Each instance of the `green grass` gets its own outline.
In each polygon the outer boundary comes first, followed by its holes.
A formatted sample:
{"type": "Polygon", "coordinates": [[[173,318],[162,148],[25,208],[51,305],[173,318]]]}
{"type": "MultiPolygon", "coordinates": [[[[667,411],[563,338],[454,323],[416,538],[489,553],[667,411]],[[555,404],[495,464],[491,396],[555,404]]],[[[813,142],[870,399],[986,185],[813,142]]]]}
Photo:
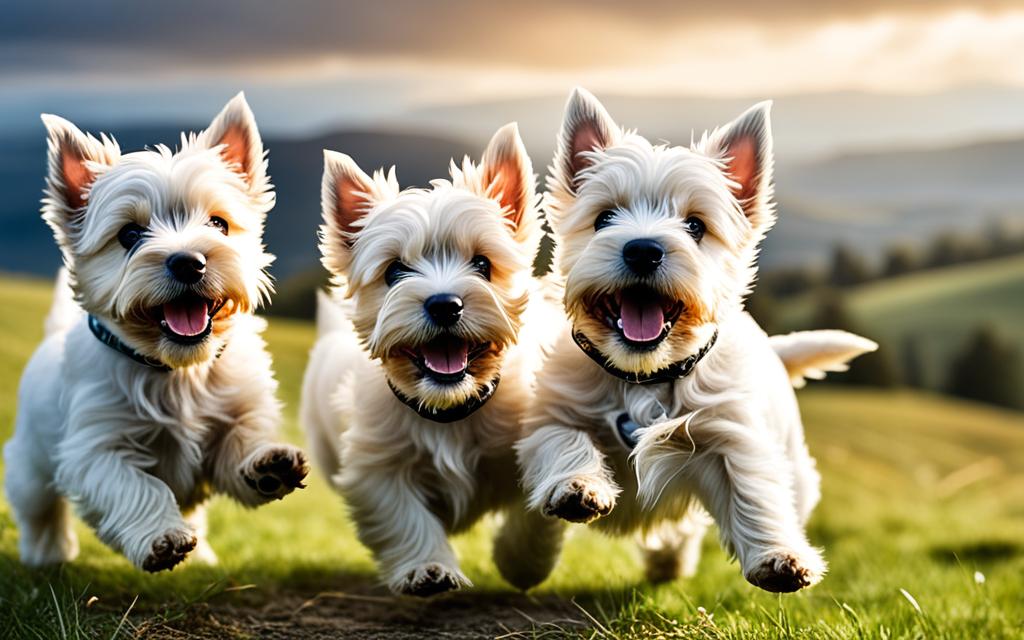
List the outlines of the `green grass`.
{"type": "MultiPolygon", "coordinates": [[[[864,331],[890,349],[900,349],[908,335],[917,341],[929,388],[939,388],[944,384],[951,357],[962,349],[971,331],[984,324],[995,328],[1004,339],[1011,341],[1024,353],[1024,266],[1024,255],[938,269],[880,281],[854,289],[844,296],[847,307],[856,322],[864,331]]],[[[779,321],[788,328],[804,328],[811,316],[816,298],[812,295],[795,301],[786,301],[779,321]]]]}
{"type": "MultiPolygon", "coordinates": [[[[222,558],[217,568],[187,564],[167,574],[144,575],[101,544],[81,525],[82,555],[65,568],[29,572],[17,563],[15,530],[6,503],[0,501],[0,637],[31,638],[198,637],[437,636],[629,638],[963,638],[1024,636],[1024,419],[1021,415],[920,394],[811,388],[800,395],[811,444],[824,475],[824,498],[809,527],[812,540],[825,547],[832,571],[822,584],[806,593],[777,597],[749,587],[709,535],[697,578],[655,587],[644,583],[638,555],[630,541],[606,538],[577,526],[550,581],[528,596],[514,593],[499,578],[489,558],[492,523],[485,522],[455,542],[474,589],[426,603],[389,598],[377,583],[370,556],[358,543],[340,501],[315,474],[308,489],[254,512],[218,498],[211,509],[211,542],[222,558]]],[[[45,283],[0,277],[0,421],[0,438],[6,439],[11,428],[18,374],[39,337],[50,294],[45,283]]],[[[302,442],[294,417],[301,374],[314,331],[306,324],[273,320],[268,335],[288,409],[287,438],[302,442]]]]}

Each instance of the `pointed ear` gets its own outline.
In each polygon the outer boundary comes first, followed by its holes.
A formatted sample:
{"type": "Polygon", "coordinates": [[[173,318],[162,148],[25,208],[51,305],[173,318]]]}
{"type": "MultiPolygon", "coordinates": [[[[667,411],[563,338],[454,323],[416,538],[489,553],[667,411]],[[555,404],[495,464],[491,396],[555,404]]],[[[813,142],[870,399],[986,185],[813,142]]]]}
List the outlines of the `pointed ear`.
{"type": "Polygon", "coordinates": [[[321,193],[322,214],[325,224],[326,240],[332,244],[347,249],[352,247],[354,235],[360,227],[359,223],[365,214],[373,207],[378,195],[374,180],[360,169],[350,156],[332,151],[324,150],[324,169],[321,193]]]}
{"type": "Polygon", "coordinates": [[[723,160],[728,176],[735,184],[733,191],[744,212],[756,228],[762,227],[773,219],[772,203],[773,145],[770,118],[771,101],[765,101],[752,107],[731,123],[713,133],[707,141],[707,153],[713,157],[723,160]]]}
{"type": "Polygon", "coordinates": [[[50,222],[63,224],[78,216],[86,204],[87,196],[98,172],[115,164],[120,156],[120,150],[113,140],[104,136],[99,139],[81,132],[74,124],[58,116],[43,114],[41,118],[48,132],[48,167],[47,188],[49,199],[48,206],[58,208],[50,222]]]}
{"type": "Polygon", "coordinates": [[[531,162],[521,138],[516,123],[510,123],[497,131],[487,146],[483,156],[482,165],[483,186],[488,196],[497,199],[501,204],[508,220],[512,222],[513,228],[518,231],[535,198],[535,178],[531,162]]]}
{"type": "Polygon", "coordinates": [[[554,164],[555,176],[561,186],[572,193],[578,183],[579,173],[592,164],[593,160],[587,156],[587,152],[604,149],[616,142],[620,134],[620,130],[602,105],[594,96],[584,89],[577,87],[571,95],[567,104],[558,140],[554,164]]]}
{"type": "Polygon", "coordinates": [[[267,189],[267,166],[263,144],[252,112],[242,92],[240,92],[229,102],[198,137],[198,144],[207,148],[221,147],[220,153],[225,162],[241,174],[248,185],[250,192],[261,193],[267,189]]]}

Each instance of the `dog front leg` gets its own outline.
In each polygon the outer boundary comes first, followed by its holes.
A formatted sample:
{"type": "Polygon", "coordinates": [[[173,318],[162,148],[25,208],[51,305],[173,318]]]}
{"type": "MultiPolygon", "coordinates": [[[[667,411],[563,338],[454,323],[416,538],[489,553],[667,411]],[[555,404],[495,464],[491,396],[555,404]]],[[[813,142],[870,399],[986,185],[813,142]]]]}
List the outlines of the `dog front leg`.
{"type": "Polygon", "coordinates": [[[304,453],[297,446],[273,441],[277,412],[275,405],[263,411],[252,411],[243,419],[225,429],[219,441],[215,443],[207,457],[207,464],[215,489],[230,496],[245,506],[254,507],[272,500],[281,499],[296,489],[304,487],[303,481],[308,473],[309,467],[304,453]]]}
{"type": "Polygon", "coordinates": [[[356,524],[361,541],[372,550],[388,587],[393,593],[425,597],[471,585],[459,568],[456,557],[448,542],[446,531],[438,517],[428,508],[422,489],[414,484],[407,469],[393,469],[368,468],[353,461],[341,472],[340,484],[356,524]]]}
{"type": "Polygon", "coordinates": [[[196,535],[183,518],[171,489],[162,481],[140,468],[141,457],[129,450],[107,446],[89,447],[85,438],[71,437],[62,444],[56,478],[61,491],[72,498],[82,516],[95,527],[97,535],[105,544],[121,552],[137,567],[150,572],[170,569],[182,561],[196,545],[196,535]]]}
{"type": "Polygon", "coordinates": [[[588,434],[581,430],[560,425],[549,425],[537,429],[516,444],[517,456],[522,473],[522,479],[529,508],[539,510],[546,515],[559,517],[570,522],[586,523],[608,514],[614,507],[616,498],[620,491],[604,461],[604,454],[597,448],[588,434]]]}
{"type": "Polygon", "coordinates": [[[699,453],[683,467],[696,486],[698,495],[719,526],[723,544],[738,556],[745,578],[754,585],[771,592],[791,592],[816,584],[824,576],[826,565],[818,550],[811,546],[800,524],[789,479],[792,473],[783,454],[755,432],[737,424],[723,421],[716,424],[694,427],[693,434],[699,453]],[[707,443],[708,450],[700,452],[701,442],[707,443]]]}

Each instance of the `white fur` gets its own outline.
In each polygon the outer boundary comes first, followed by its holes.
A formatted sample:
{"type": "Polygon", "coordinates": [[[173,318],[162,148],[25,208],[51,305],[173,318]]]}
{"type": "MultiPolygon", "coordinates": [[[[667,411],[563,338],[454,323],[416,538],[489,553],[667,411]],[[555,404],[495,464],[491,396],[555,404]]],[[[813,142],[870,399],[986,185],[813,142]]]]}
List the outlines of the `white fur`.
{"type": "Polygon", "coordinates": [[[514,125],[497,132],[478,166],[466,160],[461,167],[452,166],[452,181],[434,181],[431,188],[399,191],[394,171],[369,178],[345,155],[328,153],[325,166],[323,252],[336,283],[332,296],[320,295],[318,315],[319,338],[313,349],[303,385],[301,417],[314,459],[346,498],[362,541],[373,551],[385,583],[396,593],[425,595],[468,585],[447,537],[467,528],[487,512],[504,511],[507,517],[495,543],[495,560],[506,579],[524,589],[544,579],[553,566],[560,546],[561,525],[525,509],[518,485],[513,444],[519,438],[532,375],[539,363],[541,342],[552,322],[543,309],[558,311],[538,293],[529,273],[537,244],[537,215],[532,170],[514,125]],[[448,292],[458,294],[466,303],[463,317],[449,332],[500,347],[500,385],[487,403],[467,418],[446,424],[429,421],[398,400],[387,385],[389,381],[423,406],[437,408],[458,406],[473,396],[484,379],[472,367],[463,382],[441,385],[420,374],[407,374],[396,347],[421,344],[442,331],[428,320],[422,304],[429,295],[448,292]],[[399,259],[415,271],[389,288],[382,280],[388,264],[399,259]],[[470,269],[470,260],[475,254],[487,255],[494,269],[490,283],[470,269]]]}
{"type": "Polygon", "coordinates": [[[531,508],[573,521],[586,522],[612,534],[642,533],[650,579],[659,580],[694,571],[707,520],[694,510],[704,506],[719,526],[723,546],[736,556],[748,581],[773,591],[794,590],[817,582],[825,572],[825,562],[802,529],[819,496],[819,475],[805,445],[799,411],[785,367],[766,336],[741,306],[753,280],[758,242],[774,222],[771,179],[772,159],[768,104],[758,105],[729,125],[703,137],[693,148],[654,146],[641,136],[619,129],[595,97],[578,89],[570,99],[549,183],[552,194],[549,215],[557,240],[556,269],[564,281],[567,318],[620,370],[651,373],[697,352],[718,331],[717,343],[687,378],[646,386],[630,384],[608,374],[578,348],[565,328],[538,376],[536,400],[527,420],[528,435],[516,445],[531,508]],[[604,324],[594,321],[588,300],[641,283],[687,305],[663,342],[648,352],[629,348],[604,324]],[[622,261],[622,248],[630,239],[654,238],[667,249],[664,263],[646,280],[632,274],[622,261]],[[637,448],[629,452],[615,434],[616,419],[625,412],[642,427],[637,448]],[[697,216],[708,230],[699,242],[684,230],[682,220],[697,216]],[[595,232],[595,218],[604,210],[616,211],[614,224],[595,232]],[[756,169],[739,177],[743,167],[756,169]]]}
{"type": "Polygon", "coordinates": [[[866,338],[848,332],[837,330],[798,331],[784,335],[771,336],[770,341],[773,349],[783,362],[794,388],[805,387],[807,379],[818,380],[823,379],[828,372],[842,372],[848,369],[848,361],[866,353],[877,351],[878,344],[866,338]]]}
{"type": "Polygon", "coordinates": [[[216,559],[206,542],[202,504],[211,493],[223,493],[250,507],[288,494],[305,467],[301,451],[273,440],[281,416],[270,358],[260,335],[266,324],[251,314],[271,287],[263,269],[273,258],[262,250],[263,219],[273,204],[260,139],[245,99],[239,94],[199,137],[184,137],[176,154],[164,148],[121,155],[112,139],[99,142],[58,117],[44,117],[50,133],[50,174],[43,216],[54,229],[69,269],[58,277],[54,303],[46,322],[46,337],[22,374],[14,437],[5,445],[6,491],[19,527],[21,561],[32,566],[72,560],[78,549],[69,514],[69,504],[95,529],[99,538],[139,567],[151,570],[170,569],[198,545],[196,555],[209,562],[216,559]],[[224,313],[214,318],[212,334],[198,345],[182,345],[164,338],[155,322],[139,313],[183,293],[185,286],[170,277],[163,264],[170,252],[194,250],[206,255],[207,273],[191,290],[227,302],[224,313]],[[147,367],[99,342],[88,329],[83,307],[135,351],[174,367],[170,372],[147,367]],[[289,460],[293,474],[274,491],[262,491],[249,484],[281,473],[267,465],[278,459],[289,460]],[[118,230],[129,221],[147,227],[149,236],[129,253],[117,240],[118,230]],[[227,237],[206,223],[214,212],[231,223],[227,237]],[[246,140],[246,149],[232,149],[220,140],[228,130],[246,140]],[[233,151],[247,154],[248,174],[229,160],[233,151]]]}

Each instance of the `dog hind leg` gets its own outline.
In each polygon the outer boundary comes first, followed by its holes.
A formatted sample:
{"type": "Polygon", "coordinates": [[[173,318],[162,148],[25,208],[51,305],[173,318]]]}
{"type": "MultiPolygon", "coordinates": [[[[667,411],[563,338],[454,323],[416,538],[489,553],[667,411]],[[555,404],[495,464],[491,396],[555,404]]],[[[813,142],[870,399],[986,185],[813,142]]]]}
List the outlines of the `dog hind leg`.
{"type": "Polygon", "coordinates": [[[702,542],[710,523],[709,517],[703,509],[694,504],[687,512],[681,520],[665,522],[642,535],[640,541],[640,546],[644,556],[646,577],[648,581],[655,584],[673,581],[679,577],[689,578],[695,575],[700,559],[702,542]]]}
{"type": "MultiPolygon", "coordinates": [[[[78,555],[78,541],[72,526],[71,510],[66,500],[54,490],[52,476],[30,451],[25,451],[17,435],[5,448],[5,482],[6,492],[19,532],[19,551],[22,562],[30,566],[41,566],[72,561],[78,555]]],[[[23,433],[26,427],[22,424],[16,433],[23,433]]]]}
{"type": "Polygon", "coordinates": [[[189,556],[190,560],[213,566],[218,564],[218,558],[208,540],[208,527],[206,509],[204,505],[198,505],[190,512],[184,515],[184,519],[194,530],[197,542],[194,550],[189,556]]]}
{"type": "Polygon", "coordinates": [[[528,510],[524,504],[518,503],[507,511],[505,520],[494,540],[493,554],[495,563],[503,577],[516,588],[525,591],[543,582],[555,567],[560,554],[565,525],[561,520],[543,515],[535,510],[528,510]]]}

